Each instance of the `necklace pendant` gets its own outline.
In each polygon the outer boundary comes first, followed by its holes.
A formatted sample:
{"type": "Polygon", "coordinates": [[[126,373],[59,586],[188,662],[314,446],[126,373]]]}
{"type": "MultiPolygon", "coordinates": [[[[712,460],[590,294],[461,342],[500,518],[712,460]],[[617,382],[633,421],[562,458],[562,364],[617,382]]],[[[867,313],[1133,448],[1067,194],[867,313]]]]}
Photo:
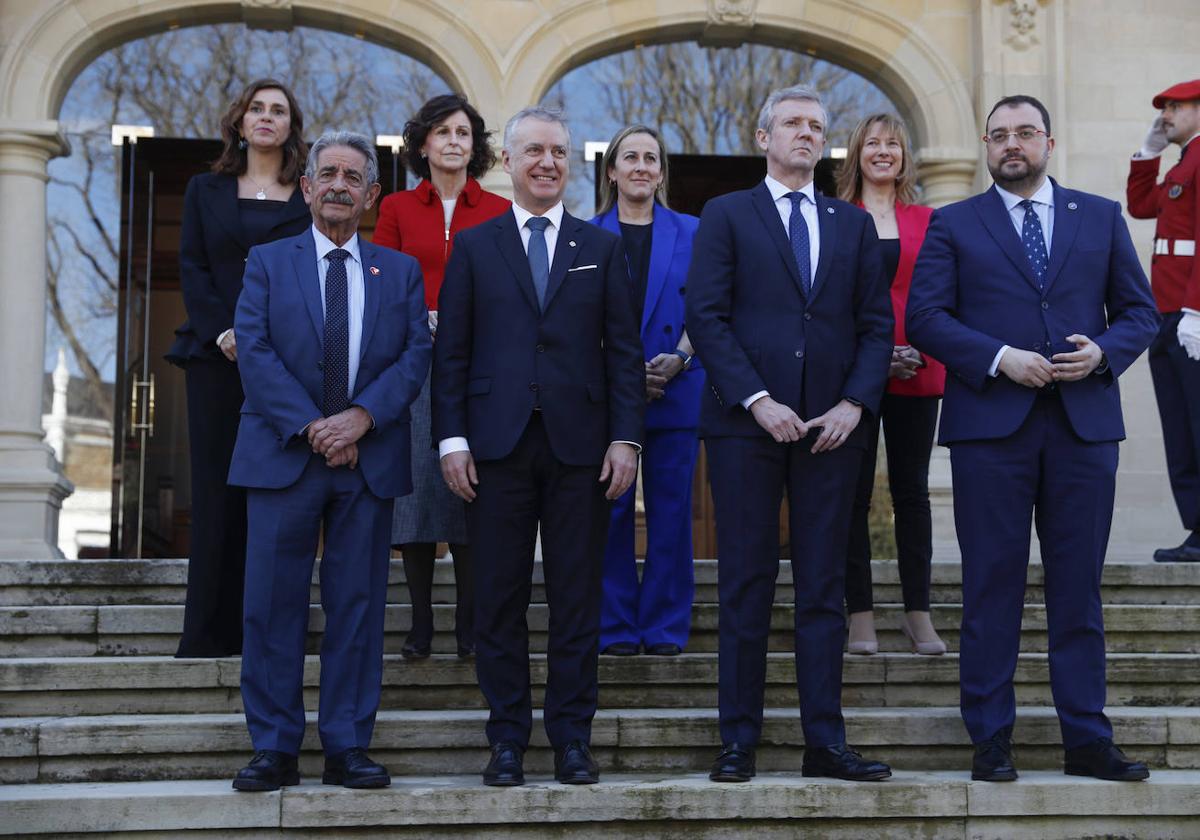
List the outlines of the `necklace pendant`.
{"type": "Polygon", "coordinates": [[[265,191],[260,188],[256,194],[255,198],[258,200],[266,200],[267,198],[265,191]]]}

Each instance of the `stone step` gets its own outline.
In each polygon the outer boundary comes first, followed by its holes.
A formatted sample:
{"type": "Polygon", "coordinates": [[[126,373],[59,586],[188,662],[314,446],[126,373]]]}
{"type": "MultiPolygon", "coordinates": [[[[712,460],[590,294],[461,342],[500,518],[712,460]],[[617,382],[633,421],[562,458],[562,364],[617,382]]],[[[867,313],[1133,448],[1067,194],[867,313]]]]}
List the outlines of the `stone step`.
{"type": "MultiPolygon", "coordinates": [[[[66,657],[0,660],[0,707],[7,716],[47,716],[187,713],[240,713],[240,658],[178,660],[171,657],[66,657]]],[[[718,670],[716,653],[698,653],[672,657],[600,657],[600,704],[602,708],[711,708],[716,707],[718,670]]],[[[845,656],[843,702],[845,706],[884,707],[953,706],[959,695],[958,656],[920,657],[910,654],[880,654],[872,657],[845,656]]],[[[442,654],[417,662],[389,654],[384,661],[382,709],[483,709],[473,661],[442,654]]],[[[1125,706],[1200,706],[1200,654],[1111,654],[1107,660],[1108,703],[1125,706]]],[[[1015,679],[1018,703],[1025,705],[1051,705],[1046,654],[1033,653],[1020,656],[1015,679]]],[[[768,654],[766,705],[785,707],[796,701],[794,658],[789,653],[768,654]]],[[[316,710],[319,662],[316,656],[308,656],[305,669],[305,707],[316,710]]],[[[540,702],[546,675],[545,655],[532,655],[530,667],[536,702],[540,702]]]]}
{"type": "MultiPolygon", "coordinates": [[[[0,720],[0,781],[45,783],[227,778],[246,762],[251,750],[243,716],[235,714],[190,714],[6,718],[0,720]]],[[[649,773],[702,772],[710,765],[719,742],[715,709],[605,709],[596,714],[591,745],[605,771],[649,773]]],[[[398,775],[477,773],[486,764],[485,712],[481,710],[389,711],[379,712],[371,747],[372,754],[398,775]]],[[[908,771],[969,768],[971,750],[956,706],[915,709],[846,708],[847,739],[868,754],[908,771]]],[[[1110,707],[1116,741],[1130,753],[1157,768],[1200,769],[1200,709],[1192,707],[1110,707]]],[[[1052,769],[1061,767],[1060,732],[1053,708],[1020,707],[1013,739],[1019,768],[1052,769]]],[[[802,739],[798,709],[772,707],[766,711],[757,764],[762,771],[797,771],[800,767],[802,739]]],[[[552,767],[552,758],[538,711],[526,764],[532,773],[548,773],[552,767]]],[[[314,713],[310,714],[301,762],[303,772],[310,777],[320,772],[321,760],[314,713]]]]}
{"type": "MultiPolygon", "coordinates": [[[[154,605],[183,604],[185,590],[187,561],[183,559],[132,560],[107,559],[99,560],[0,560],[0,607],[141,604],[154,605]]],[[[1200,602],[1200,564],[1162,564],[1113,561],[1105,567],[1103,594],[1106,603],[1183,604],[1200,602]]],[[[931,597],[934,603],[960,603],[961,564],[955,561],[933,562],[931,597]]],[[[901,602],[898,567],[894,560],[876,560],[872,565],[876,599],[881,603],[901,602]]],[[[717,561],[700,559],[695,561],[696,603],[716,603],[717,561]]],[[[440,560],[435,568],[434,601],[449,604],[455,601],[452,566],[448,560],[440,560]]],[[[403,604],[409,601],[401,560],[393,559],[389,576],[389,603],[403,604]]],[[[1042,602],[1043,569],[1036,561],[1029,566],[1027,602],[1042,602]]],[[[776,600],[782,603],[792,601],[790,561],[782,560],[780,566],[776,600]]],[[[533,601],[544,602],[541,562],[535,564],[533,601]]],[[[314,586],[313,602],[320,601],[314,586]]]]}
{"type": "Polygon", "coordinates": [[[886,783],[866,784],[803,778],[793,773],[762,773],[748,785],[713,784],[703,774],[657,775],[605,773],[599,785],[578,787],[555,784],[546,776],[531,775],[526,786],[509,789],[484,788],[476,776],[396,777],[386,790],[354,791],[321,785],[312,779],[275,793],[238,794],[224,778],[194,781],[7,786],[0,789],[0,835],[75,837],[101,833],[116,838],[331,836],[422,838],[439,837],[486,837],[501,840],[574,837],[639,838],[827,838],[833,840],[921,837],[931,840],[1060,840],[1084,836],[1152,840],[1200,836],[1200,771],[1155,771],[1148,781],[1134,784],[1082,779],[1055,772],[1027,771],[1013,784],[972,783],[965,772],[898,772],[886,783]]]}
{"type": "MultiPolygon", "coordinates": [[[[182,605],[149,606],[116,605],[108,606],[0,607],[0,657],[169,655],[175,652],[183,618],[182,605]]],[[[1200,653],[1200,603],[1160,605],[1112,604],[1103,609],[1109,652],[1200,653]]],[[[717,650],[718,607],[714,604],[695,603],[688,651],[700,652],[717,650]]],[[[881,650],[908,651],[908,643],[899,630],[903,607],[894,605],[876,605],[876,618],[881,650]]],[[[1027,653],[1047,650],[1045,605],[1029,604],[1024,611],[1022,647],[1027,653]]],[[[385,652],[398,653],[411,622],[409,605],[388,605],[385,628],[385,652]]],[[[770,649],[784,651],[793,649],[793,609],[781,602],[772,609],[770,649]]],[[[956,649],[962,608],[958,605],[943,604],[933,606],[933,623],[952,650],[956,649]]],[[[434,605],[435,629],[434,650],[440,653],[454,652],[453,605],[434,605]]],[[[531,604],[528,615],[531,649],[544,652],[549,609],[543,604],[531,604]]],[[[308,652],[317,652],[324,619],[319,605],[311,606],[308,652]]]]}

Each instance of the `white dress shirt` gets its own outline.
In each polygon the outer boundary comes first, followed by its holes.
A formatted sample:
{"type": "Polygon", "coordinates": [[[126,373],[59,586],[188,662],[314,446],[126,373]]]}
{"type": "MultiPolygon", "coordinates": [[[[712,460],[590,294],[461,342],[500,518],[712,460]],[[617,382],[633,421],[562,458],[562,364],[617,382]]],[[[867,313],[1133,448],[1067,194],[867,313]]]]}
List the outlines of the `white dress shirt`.
{"type": "MultiPolygon", "coordinates": [[[[815,278],[819,259],[820,245],[819,217],[815,200],[815,186],[811,181],[799,190],[808,200],[801,202],[801,213],[808,229],[810,257],[810,284],[815,278]]],[[[786,235],[790,238],[790,222],[792,210],[792,201],[788,196],[793,190],[768,175],[765,182],[778,212],[786,235]]],[[[770,394],[763,390],[751,395],[740,402],[747,411],[755,401],[770,394]]]]}
{"type": "MultiPolygon", "coordinates": [[[[1045,178],[1041,186],[1030,198],[1033,203],[1033,208],[1041,227],[1048,258],[1051,248],[1054,220],[1054,201],[1053,188],[1049,178],[1045,178]]],[[[1020,240],[1023,234],[1025,210],[1020,204],[1024,197],[1005,190],[997,184],[996,189],[1003,202],[1020,240]]],[[[1000,362],[1009,345],[1004,345],[997,353],[989,369],[989,376],[994,377],[998,375],[1000,362]]]]}
{"type": "Polygon", "coordinates": [[[348,399],[353,397],[361,353],[361,340],[365,295],[363,274],[357,232],[342,247],[335,244],[313,226],[312,231],[316,245],[317,267],[323,317],[325,308],[325,284],[329,261],[326,255],[340,247],[351,255],[345,261],[347,276],[349,337],[348,342],[348,399]]]}

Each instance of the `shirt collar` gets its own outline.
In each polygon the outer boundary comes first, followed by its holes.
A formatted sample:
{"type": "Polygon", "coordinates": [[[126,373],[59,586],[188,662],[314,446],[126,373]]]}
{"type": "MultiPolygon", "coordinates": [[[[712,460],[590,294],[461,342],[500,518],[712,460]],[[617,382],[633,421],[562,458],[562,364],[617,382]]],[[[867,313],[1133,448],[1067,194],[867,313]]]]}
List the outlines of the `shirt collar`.
{"type": "MultiPolygon", "coordinates": [[[[776,202],[786,195],[795,191],[768,175],[764,181],[770,193],[772,200],[776,202]]],[[[814,182],[810,180],[808,184],[797,191],[803,193],[815,206],[815,191],[814,182]]]]}
{"type": "Polygon", "coordinates": [[[336,245],[313,225],[311,229],[315,242],[318,261],[324,259],[330,251],[340,248],[348,252],[351,258],[356,262],[361,262],[359,248],[358,234],[356,233],[342,246],[336,245]]]}
{"type": "MultiPolygon", "coordinates": [[[[556,230],[560,230],[564,211],[564,206],[561,200],[540,216],[548,219],[550,223],[556,230]]],[[[528,220],[536,215],[521,207],[514,201],[512,208],[518,229],[523,228],[528,220]]]]}
{"type": "MultiPolygon", "coordinates": [[[[1047,176],[1039,189],[1029,199],[1036,204],[1043,204],[1052,209],[1054,205],[1053,198],[1053,184],[1047,176]]],[[[1005,205],[1006,210],[1011,213],[1025,198],[1006,190],[996,184],[995,187],[1005,205]]]]}

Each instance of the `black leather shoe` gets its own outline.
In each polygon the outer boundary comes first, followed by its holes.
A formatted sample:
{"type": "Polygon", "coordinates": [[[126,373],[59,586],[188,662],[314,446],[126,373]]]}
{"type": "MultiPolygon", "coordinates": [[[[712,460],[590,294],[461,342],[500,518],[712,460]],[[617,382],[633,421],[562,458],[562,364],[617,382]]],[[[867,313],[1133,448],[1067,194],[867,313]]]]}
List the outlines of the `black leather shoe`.
{"type": "Polygon", "coordinates": [[[1148,778],[1150,774],[1148,767],[1142,762],[1128,760],[1122,751],[1108,738],[1101,738],[1088,744],[1065,751],[1065,771],[1066,775],[1086,776],[1115,781],[1139,781],[1148,778]]]}
{"type": "Polygon", "coordinates": [[[283,786],[299,785],[297,757],[273,750],[258,750],[246,767],[239,770],[232,784],[233,788],[240,791],[274,791],[283,786]]]}
{"type": "Polygon", "coordinates": [[[578,785],[599,783],[599,767],[591,754],[587,743],[581,740],[577,740],[568,743],[564,748],[555,750],[555,778],[559,783],[578,785]]]}
{"type": "Polygon", "coordinates": [[[647,647],[645,652],[649,655],[660,656],[676,656],[681,654],[682,650],[679,645],[672,643],[655,643],[647,647]]]}
{"type": "Polygon", "coordinates": [[[712,765],[709,776],[710,780],[717,782],[747,782],[756,775],[755,762],[755,754],[753,748],[743,746],[736,742],[732,742],[723,746],[722,750],[712,765]]]}
{"type": "Polygon", "coordinates": [[[1200,562],[1200,548],[1185,543],[1177,547],[1157,549],[1154,553],[1153,558],[1155,562],[1165,563],[1174,562],[1200,562]]]}
{"type": "Polygon", "coordinates": [[[1018,775],[1012,760],[1011,731],[1006,728],[995,734],[990,738],[975,745],[971,779],[979,781],[1002,782],[1017,780],[1018,775]]]}
{"type": "Polygon", "coordinates": [[[828,777],[854,781],[880,781],[888,778],[892,775],[890,766],[881,762],[866,760],[857,752],[843,743],[826,747],[805,747],[801,773],[805,777],[828,777]]]}
{"type": "Polygon", "coordinates": [[[341,785],[347,788],[360,789],[381,788],[390,785],[390,777],[385,767],[371,760],[364,748],[354,747],[333,756],[326,757],[322,783],[328,785],[341,785]]]}
{"type": "Polygon", "coordinates": [[[513,742],[504,741],[492,745],[490,760],[483,773],[483,781],[485,785],[506,787],[523,785],[525,781],[523,770],[523,751],[513,742]]]}
{"type": "Polygon", "coordinates": [[[639,654],[639,644],[631,642],[616,642],[607,646],[601,651],[601,655],[616,656],[634,656],[639,654]]]}
{"type": "Polygon", "coordinates": [[[457,645],[457,656],[461,659],[466,659],[472,657],[475,652],[473,644],[459,642],[457,645]]]}
{"type": "Polygon", "coordinates": [[[403,658],[412,660],[428,658],[431,654],[431,640],[418,638],[410,633],[406,638],[405,642],[401,649],[401,654],[403,658]]]}

